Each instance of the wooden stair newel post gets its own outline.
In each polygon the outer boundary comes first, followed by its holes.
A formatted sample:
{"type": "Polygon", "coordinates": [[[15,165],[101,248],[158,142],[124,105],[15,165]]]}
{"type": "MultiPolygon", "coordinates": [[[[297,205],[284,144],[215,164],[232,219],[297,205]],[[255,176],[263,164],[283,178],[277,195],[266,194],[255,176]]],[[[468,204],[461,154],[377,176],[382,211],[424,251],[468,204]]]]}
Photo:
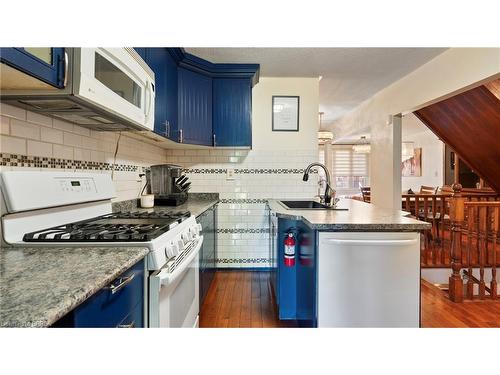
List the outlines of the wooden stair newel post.
{"type": "Polygon", "coordinates": [[[451,263],[452,273],[449,279],[449,297],[454,302],[463,302],[463,281],[460,272],[462,264],[462,227],[464,219],[464,199],[461,194],[462,186],[459,184],[452,184],[453,194],[451,198],[450,207],[451,235],[451,263]]]}

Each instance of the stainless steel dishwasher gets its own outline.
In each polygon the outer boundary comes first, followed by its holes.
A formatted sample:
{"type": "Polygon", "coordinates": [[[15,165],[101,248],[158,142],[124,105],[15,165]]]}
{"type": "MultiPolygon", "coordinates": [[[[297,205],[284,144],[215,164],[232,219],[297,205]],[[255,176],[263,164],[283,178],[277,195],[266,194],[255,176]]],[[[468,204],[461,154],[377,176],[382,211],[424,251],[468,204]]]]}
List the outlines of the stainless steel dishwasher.
{"type": "Polygon", "coordinates": [[[416,232],[320,232],[318,251],[318,327],[419,327],[420,307],[420,234],[416,232]]]}

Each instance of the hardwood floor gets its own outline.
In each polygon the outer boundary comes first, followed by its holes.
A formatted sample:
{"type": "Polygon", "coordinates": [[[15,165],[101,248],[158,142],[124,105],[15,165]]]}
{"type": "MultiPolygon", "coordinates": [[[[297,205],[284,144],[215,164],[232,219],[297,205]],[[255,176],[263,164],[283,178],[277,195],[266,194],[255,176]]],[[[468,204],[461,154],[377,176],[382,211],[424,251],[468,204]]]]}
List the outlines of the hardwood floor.
{"type": "Polygon", "coordinates": [[[236,328],[240,327],[253,328],[264,328],[295,327],[295,322],[280,321],[277,317],[276,304],[272,295],[268,272],[230,271],[217,271],[200,312],[200,328],[236,328]]]}
{"type": "MultiPolygon", "coordinates": [[[[272,295],[268,272],[232,271],[217,271],[200,313],[200,328],[231,328],[244,327],[261,328],[296,327],[296,322],[280,321],[277,317],[276,304],[272,295]]],[[[475,301],[460,303],[453,303],[447,298],[445,293],[433,285],[423,280],[421,284],[421,327],[426,328],[481,327],[500,327],[500,302],[490,301],[475,301]]]]}
{"type": "Polygon", "coordinates": [[[421,326],[425,328],[447,328],[470,327],[500,327],[500,302],[487,300],[483,301],[466,301],[462,303],[455,303],[450,301],[447,297],[445,293],[426,281],[422,280],[421,287],[421,326]]]}

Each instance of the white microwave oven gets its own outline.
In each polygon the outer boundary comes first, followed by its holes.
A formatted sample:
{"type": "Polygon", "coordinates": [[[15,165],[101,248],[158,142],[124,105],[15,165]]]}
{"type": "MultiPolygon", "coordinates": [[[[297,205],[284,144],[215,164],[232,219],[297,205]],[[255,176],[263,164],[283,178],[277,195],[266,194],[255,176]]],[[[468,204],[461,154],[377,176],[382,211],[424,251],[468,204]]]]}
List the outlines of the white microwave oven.
{"type": "Polygon", "coordinates": [[[6,103],[97,130],[153,130],[154,125],[155,81],[153,72],[133,48],[65,48],[65,83],[63,88],[26,89],[26,83],[19,89],[1,90],[1,102],[6,103]]]}

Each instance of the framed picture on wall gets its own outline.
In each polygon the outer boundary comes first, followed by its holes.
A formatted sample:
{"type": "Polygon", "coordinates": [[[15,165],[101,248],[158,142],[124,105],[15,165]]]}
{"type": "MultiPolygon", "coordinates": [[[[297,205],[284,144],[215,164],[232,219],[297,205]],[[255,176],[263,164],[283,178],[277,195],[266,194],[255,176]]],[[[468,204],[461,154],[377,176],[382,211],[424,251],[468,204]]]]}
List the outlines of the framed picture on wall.
{"type": "Polygon", "coordinates": [[[413,156],[409,158],[402,161],[401,166],[402,177],[422,177],[422,148],[414,148],[414,152],[413,156]]]}
{"type": "Polygon", "coordinates": [[[299,96],[272,96],[272,131],[299,131],[299,96]]]}

